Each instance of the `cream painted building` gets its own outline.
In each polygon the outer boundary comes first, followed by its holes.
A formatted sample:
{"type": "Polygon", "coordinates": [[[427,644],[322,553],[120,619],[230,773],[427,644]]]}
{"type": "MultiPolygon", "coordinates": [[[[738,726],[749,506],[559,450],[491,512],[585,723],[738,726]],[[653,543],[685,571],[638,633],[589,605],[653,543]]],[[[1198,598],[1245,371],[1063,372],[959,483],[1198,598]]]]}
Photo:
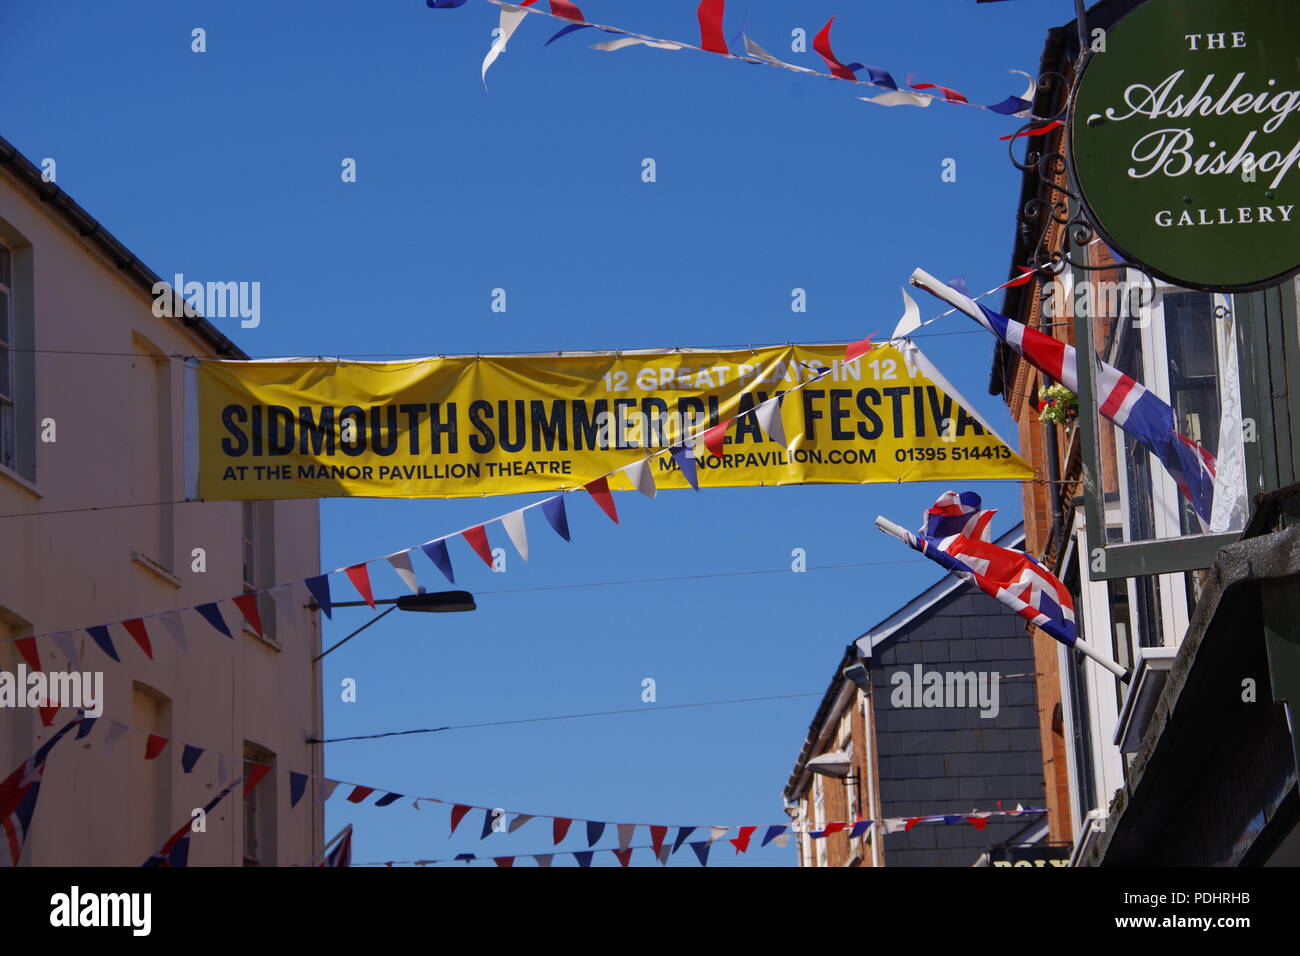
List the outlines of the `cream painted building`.
{"type": "MultiPolygon", "coordinates": [[[[236,788],[191,840],[190,865],[308,865],[322,846],[323,809],[313,780],[296,808],[290,808],[288,770],[321,775],[321,747],[305,742],[323,729],[318,666],[320,629],[300,580],[319,571],[319,513],[316,501],[158,504],[183,498],[183,361],[174,355],[244,357],[243,353],[206,319],[156,318],[153,307],[156,276],[6,141],[0,141],[0,669],[14,674],[22,659],[12,638],[72,629],[82,671],[103,672],[103,716],[132,727],[107,748],[110,724],[103,719],[85,740],[64,739],[51,753],[22,865],[141,865],[188,817],[242,772],[249,756],[276,768],[247,799],[236,788]],[[248,628],[229,602],[221,604],[234,639],[224,638],[191,610],[183,613],[187,651],[151,619],[152,660],[116,625],[110,631],[122,663],[114,663],[81,628],[197,605],[287,581],[299,582],[283,608],[262,596],[265,640],[248,628]],[[143,759],[149,731],[173,740],[156,760],[143,759]],[[206,750],[189,775],[181,769],[183,742],[206,750]],[[195,571],[195,549],[202,549],[206,570],[195,571]]],[[[4,778],[74,714],[62,709],[49,728],[28,708],[0,708],[0,778],[4,778]]],[[[36,641],[43,669],[64,672],[72,666],[48,637],[36,641]]]]}

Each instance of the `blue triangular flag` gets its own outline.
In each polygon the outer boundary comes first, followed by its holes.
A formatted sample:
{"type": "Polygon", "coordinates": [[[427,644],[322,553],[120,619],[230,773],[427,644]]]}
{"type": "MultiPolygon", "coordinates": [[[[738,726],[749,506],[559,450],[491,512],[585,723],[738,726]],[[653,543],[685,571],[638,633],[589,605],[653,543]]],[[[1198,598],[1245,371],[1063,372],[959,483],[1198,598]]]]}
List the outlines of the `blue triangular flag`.
{"type": "Polygon", "coordinates": [[[435,9],[446,9],[459,8],[465,4],[468,0],[426,0],[427,7],[435,9]]]}
{"type": "Polygon", "coordinates": [[[861,69],[865,69],[872,82],[877,86],[882,86],[890,90],[897,90],[899,84],[894,82],[894,78],[889,75],[889,70],[880,69],[879,66],[869,66],[863,65],[861,69]]]}
{"type": "Polygon", "coordinates": [[[289,775],[290,785],[291,808],[295,807],[304,795],[308,779],[308,775],[304,773],[296,772],[291,771],[289,775]]]}
{"type": "Polygon", "coordinates": [[[463,853],[455,855],[454,860],[468,862],[477,859],[476,855],[471,853],[463,853]]]}
{"type": "Polygon", "coordinates": [[[485,838],[493,832],[494,812],[492,809],[485,809],[484,820],[480,839],[485,838]]]}
{"type": "Polygon", "coordinates": [[[688,836],[695,831],[696,827],[680,827],[672,848],[672,852],[676,853],[680,847],[685,841],[688,836]]]}
{"type": "Polygon", "coordinates": [[[401,798],[404,794],[390,792],[375,801],[373,805],[377,807],[381,807],[390,805],[401,798]]]}
{"type": "Polygon", "coordinates": [[[440,539],[422,544],[422,549],[427,556],[451,583],[455,583],[453,569],[445,539],[440,539]]]}
{"type": "Polygon", "coordinates": [[[1029,110],[1032,104],[1028,101],[1016,96],[1010,96],[1005,100],[993,105],[986,107],[991,111],[1004,115],[1011,115],[1029,110]]]}
{"type": "Polygon", "coordinates": [[[107,625],[102,625],[85,628],[87,632],[99,647],[111,658],[115,661],[120,663],[120,658],[113,645],[107,625]]]}
{"type": "Polygon", "coordinates": [[[600,839],[606,827],[606,823],[595,821],[587,821],[586,828],[588,843],[589,847],[594,846],[600,839]]]}
{"type": "Polygon", "coordinates": [[[566,541],[572,541],[567,520],[567,513],[563,495],[558,495],[542,501],[541,508],[552,529],[566,541]]]}
{"type": "Polygon", "coordinates": [[[783,833],[789,828],[781,825],[774,825],[768,827],[764,837],[761,842],[760,846],[765,847],[774,839],[783,833]]]}
{"type": "Polygon", "coordinates": [[[593,851],[575,851],[573,854],[580,867],[590,867],[594,855],[593,851]]]}
{"type": "Polygon", "coordinates": [[[327,618],[332,618],[332,605],[328,575],[319,575],[305,579],[305,584],[321,610],[327,618]]]}
{"type": "Polygon", "coordinates": [[[690,485],[697,491],[699,490],[696,461],[689,455],[687,447],[682,444],[671,449],[670,453],[690,485]]]}
{"type": "Polygon", "coordinates": [[[873,822],[869,820],[858,820],[854,825],[849,834],[850,838],[854,838],[859,837],[866,833],[873,822]]]}
{"type": "Polygon", "coordinates": [[[946,825],[956,825],[964,822],[964,817],[960,815],[945,815],[943,818],[946,825]]]}
{"type": "Polygon", "coordinates": [[[216,603],[212,602],[196,606],[194,609],[217,630],[228,638],[234,639],[216,603]]]}
{"type": "Polygon", "coordinates": [[[701,865],[707,867],[708,858],[711,845],[709,841],[698,841],[689,844],[692,849],[695,853],[701,865]]]}
{"type": "Polygon", "coordinates": [[[79,723],[79,727],[76,735],[76,739],[82,739],[90,734],[93,730],[95,725],[99,718],[89,717],[82,717],[79,723]]]}
{"type": "Polygon", "coordinates": [[[580,30],[588,28],[592,25],[589,24],[569,24],[561,29],[548,39],[544,46],[548,46],[555,41],[568,34],[580,30]]]}
{"type": "Polygon", "coordinates": [[[187,744],[183,748],[181,764],[182,764],[183,772],[187,774],[192,772],[193,768],[204,751],[200,748],[187,744]]]}

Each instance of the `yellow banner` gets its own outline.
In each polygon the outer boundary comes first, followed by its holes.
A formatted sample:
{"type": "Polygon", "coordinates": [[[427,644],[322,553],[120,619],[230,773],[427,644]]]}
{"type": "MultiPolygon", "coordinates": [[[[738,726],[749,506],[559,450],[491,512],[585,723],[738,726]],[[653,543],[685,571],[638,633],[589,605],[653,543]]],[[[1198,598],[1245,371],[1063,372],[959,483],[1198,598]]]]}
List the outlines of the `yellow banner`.
{"type": "MultiPolygon", "coordinates": [[[[518,356],[464,356],[381,363],[293,360],[258,362],[203,361],[198,365],[198,496],[213,500],[362,496],[411,498],[475,496],[572,489],[733,416],[719,459],[697,442],[692,448],[701,487],[1030,478],[1033,469],[923,371],[929,363],[908,362],[891,346],[847,364],[841,347],[793,345],[752,350],[595,353],[518,356]],[[750,410],[783,393],[779,412],[787,447],[769,439],[750,410]],[[812,384],[798,387],[829,367],[830,373],[812,384]]],[[[669,488],[690,487],[671,455],[662,453],[649,462],[656,485],[669,488]]],[[[610,487],[632,487],[621,472],[610,487]]]]}

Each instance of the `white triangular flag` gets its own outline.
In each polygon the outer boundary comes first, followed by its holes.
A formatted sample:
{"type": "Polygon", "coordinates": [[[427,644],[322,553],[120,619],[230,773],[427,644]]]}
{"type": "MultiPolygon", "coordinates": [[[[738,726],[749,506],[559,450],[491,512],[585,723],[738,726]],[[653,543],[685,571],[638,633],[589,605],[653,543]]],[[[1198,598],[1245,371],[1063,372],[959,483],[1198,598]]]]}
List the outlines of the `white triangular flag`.
{"type": "Polygon", "coordinates": [[[781,835],[772,840],[772,845],[782,848],[788,847],[791,837],[791,833],[787,831],[781,835]]]}
{"type": "Polygon", "coordinates": [[[649,498],[654,499],[657,494],[657,490],[650,465],[650,459],[642,459],[622,468],[637,491],[649,498]]]}
{"type": "Polygon", "coordinates": [[[513,833],[533,818],[533,815],[518,813],[514,817],[510,822],[508,828],[508,832],[513,833]]]}
{"type": "Polygon", "coordinates": [[[784,447],[788,446],[781,415],[780,396],[774,396],[755,407],[753,413],[763,430],[771,440],[784,447]]]}
{"type": "Polygon", "coordinates": [[[658,855],[658,860],[661,865],[667,865],[672,849],[670,845],[665,844],[661,846],[658,855]]]}
{"type": "Polygon", "coordinates": [[[521,7],[502,2],[497,35],[483,62],[481,71],[484,86],[486,90],[486,73],[500,55],[505,51],[507,43],[528,12],[521,7]]]}
{"type": "Polygon", "coordinates": [[[1030,116],[1033,102],[1036,96],[1038,86],[1037,82],[1030,74],[1020,70],[1011,69],[1010,73],[1023,76],[1029,81],[1029,85],[1024,93],[1020,98],[1031,104],[1030,108],[1018,112],[1012,115],[1021,118],[1026,118],[1030,116]]]}
{"type": "Polygon", "coordinates": [[[631,46],[642,45],[658,49],[671,50],[683,50],[682,45],[669,41],[664,41],[628,36],[615,40],[593,44],[591,48],[606,52],[614,52],[631,46]]]}
{"type": "Polygon", "coordinates": [[[502,516],[500,520],[506,531],[511,541],[523,560],[528,561],[528,547],[526,527],[524,516],[524,510],[521,509],[502,516]]]}
{"type": "Polygon", "coordinates": [[[618,843],[620,850],[626,850],[630,845],[632,841],[636,827],[636,824],[617,824],[618,843]]]}
{"type": "Polygon", "coordinates": [[[904,301],[904,314],[900,319],[891,337],[894,340],[903,338],[921,326],[919,307],[904,289],[902,293],[904,301]]]}
{"type": "Polygon", "coordinates": [[[327,801],[339,784],[339,781],[327,779],[322,779],[320,787],[318,791],[320,800],[322,803],[327,801]]]}
{"type": "Polygon", "coordinates": [[[816,73],[817,71],[794,65],[778,59],[769,53],[762,47],[746,35],[742,36],[747,55],[771,65],[780,67],[797,72],[808,73],[816,73]]]}
{"type": "Polygon", "coordinates": [[[414,593],[419,594],[419,587],[413,565],[408,550],[386,556],[387,560],[408,588],[414,593]]]}
{"type": "Polygon", "coordinates": [[[165,629],[173,641],[179,646],[182,651],[188,651],[187,643],[181,611],[171,610],[159,615],[165,629]]]}
{"type": "Polygon", "coordinates": [[[884,106],[891,107],[901,105],[908,105],[920,107],[930,107],[933,98],[919,94],[902,91],[891,91],[871,97],[857,97],[858,99],[884,106]]]}
{"type": "Polygon", "coordinates": [[[129,727],[109,718],[109,730],[104,742],[104,749],[106,757],[111,755],[114,747],[121,737],[127,733],[129,727]]]}
{"type": "Polygon", "coordinates": [[[75,672],[81,670],[80,659],[77,649],[74,634],[70,631],[63,631],[52,635],[52,641],[61,654],[68,660],[71,670],[75,672]]]}
{"type": "Polygon", "coordinates": [[[294,603],[294,591],[292,583],[271,588],[268,592],[272,599],[277,615],[277,636],[282,637],[286,633],[293,630],[299,619],[294,603]]]}
{"type": "Polygon", "coordinates": [[[539,867],[547,868],[552,866],[553,854],[536,854],[533,857],[539,867]]]}
{"type": "Polygon", "coordinates": [[[730,831],[730,827],[715,826],[710,828],[710,833],[709,842],[712,843],[726,836],[730,831]]]}

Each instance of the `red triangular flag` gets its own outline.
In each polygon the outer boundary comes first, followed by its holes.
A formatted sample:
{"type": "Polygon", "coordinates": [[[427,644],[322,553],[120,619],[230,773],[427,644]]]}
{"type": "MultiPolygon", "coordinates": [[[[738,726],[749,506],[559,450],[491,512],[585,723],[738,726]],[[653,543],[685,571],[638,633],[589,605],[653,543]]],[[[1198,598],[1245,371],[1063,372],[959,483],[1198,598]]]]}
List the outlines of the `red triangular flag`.
{"type": "Polygon", "coordinates": [[[747,851],[751,838],[757,827],[755,826],[744,826],[739,828],[737,838],[730,839],[729,841],[736,849],[737,854],[743,853],[747,851]]]}
{"type": "Polygon", "coordinates": [[[30,636],[21,638],[14,642],[17,649],[31,670],[36,671],[41,671],[40,658],[35,638],[30,636]]]}
{"type": "Polygon", "coordinates": [[[628,867],[633,850],[631,847],[624,849],[615,849],[611,851],[619,861],[621,867],[628,867]]]}
{"type": "Polygon", "coordinates": [[[842,822],[838,823],[828,823],[822,832],[825,837],[841,831],[845,829],[846,824],[842,822]]]}
{"type": "Polygon", "coordinates": [[[256,592],[243,594],[232,599],[249,624],[260,637],[265,637],[257,601],[258,596],[256,592]]]}
{"type": "Polygon", "coordinates": [[[247,795],[252,792],[261,781],[272,769],[270,765],[265,764],[251,763],[244,783],[243,794],[247,795]]]}
{"type": "Polygon", "coordinates": [[[615,524],[619,523],[616,507],[609,488],[607,477],[601,477],[584,485],[584,487],[603,511],[615,524]]]}
{"type": "Polygon", "coordinates": [[[151,660],[153,658],[151,645],[143,619],[135,618],[120,623],[151,660]]]}
{"type": "Polygon", "coordinates": [[[372,594],[367,565],[364,562],[344,569],[346,574],[353,585],[367,603],[371,609],[375,609],[375,602],[372,594]]]}
{"type": "Polygon", "coordinates": [[[513,866],[515,857],[511,856],[505,857],[493,857],[494,861],[498,867],[508,868],[513,866]]]}
{"type": "Polygon", "coordinates": [[[862,340],[852,343],[846,347],[845,362],[850,362],[872,351],[874,347],[872,343],[875,332],[873,334],[862,340]]]}
{"type": "Polygon", "coordinates": [[[835,17],[831,17],[823,28],[815,37],[813,43],[814,49],[824,60],[834,76],[845,80],[856,81],[856,76],[852,69],[840,61],[833,52],[830,45],[830,31],[835,17]]]}
{"type": "Polygon", "coordinates": [[[1016,266],[1015,268],[1022,274],[1017,277],[1010,280],[999,287],[999,289],[1015,287],[1026,284],[1035,276],[1037,270],[1023,266],[1016,266]]]}
{"type": "Polygon", "coordinates": [[[1059,121],[1052,121],[1042,126],[1029,130],[1000,137],[1001,142],[1023,137],[1034,137],[1044,135],[1058,128],[1062,128],[1065,125],[1059,121]]]}
{"type": "Polygon", "coordinates": [[[557,845],[564,840],[572,824],[572,820],[568,818],[553,818],[553,844],[557,845]]]}
{"type": "Polygon", "coordinates": [[[651,825],[650,830],[652,841],[653,850],[656,857],[659,856],[669,827],[661,825],[651,825]]]}
{"type": "Polygon", "coordinates": [[[550,0],[550,10],[553,15],[576,21],[584,21],[583,15],[577,6],[569,0],[550,0]]]}
{"type": "Polygon", "coordinates": [[[924,819],[924,817],[914,817],[908,818],[904,829],[905,833],[910,830],[924,819]]]}
{"type": "Polygon", "coordinates": [[[983,830],[987,825],[988,821],[986,817],[972,816],[968,816],[966,820],[978,830],[983,830]]]}
{"type": "Polygon", "coordinates": [[[373,793],[375,788],[356,785],[347,798],[348,802],[357,803],[363,802],[369,795],[373,793]]]}
{"type": "Polygon", "coordinates": [[[707,450],[716,458],[722,459],[723,455],[723,446],[727,429],[731,423],[732,419],[728,419],[709,429],[704,433],[703,441],[707,450]]]}
{"type": "Polygon", "coordinates": [[[449,836],[454,833],[458,825],[472,807],[457,804],[452,807],[450,821],[450,831],[449,836]]]}
{"type": "Polygon", "coordinates": [[[478,556],[491,568],[493,564],[490,543],[484,526],[480,525],[467,529],[461,533],[463,538],[467,541],[478,556]]]}
{"type": "Polygon", "coordinates": [[[725,55],[729,54],[723,30],[723,23],[725,0],[701,0],[697,12],[701,35],[701,49],[725,55]]]}
{"type": "Polygon", "coordinates": [[[145,760],[152,760],[158,757],[163,751],[169,741],[169,739],[152,733],[147,736],[145,755],[145,760]]]}

